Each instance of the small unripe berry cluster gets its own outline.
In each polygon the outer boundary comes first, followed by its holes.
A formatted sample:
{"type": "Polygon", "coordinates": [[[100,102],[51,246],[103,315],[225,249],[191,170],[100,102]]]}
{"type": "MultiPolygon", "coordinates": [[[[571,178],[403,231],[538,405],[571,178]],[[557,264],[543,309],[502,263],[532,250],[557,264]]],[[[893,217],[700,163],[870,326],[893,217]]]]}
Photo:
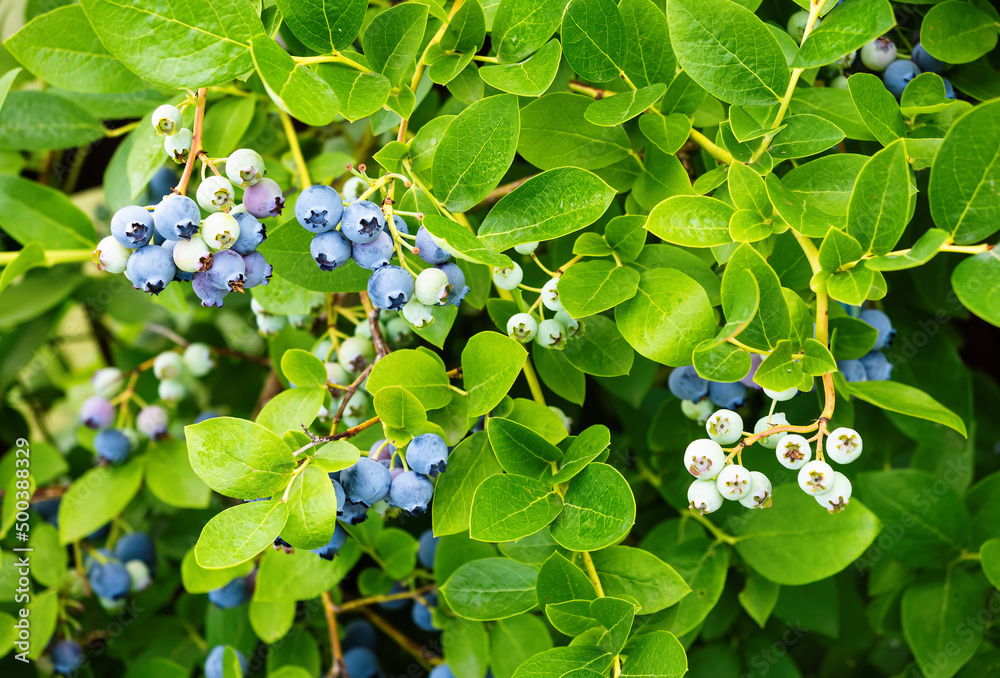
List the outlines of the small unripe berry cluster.
{"type": "MultiPolygon", "coordinates": [[[[543,318],[540,323],[528,311],[515,314],[509,318],[506,329],[509,336],[522,343],[528,343],[534,340],[540,347],[560,350],[564,349],[568,341],[578,336],[582,328],[578,320],[573,318],[563,307],[559,297],[558,287],[559,277],[554,277],[544,284],[540,293],[540,303],[544,308],[554,312],[554,317],[549,319],[543,318]]],[[[512,290],[519,286],[524,275],[521,267],[515,262],[509,267],[495,268],[493,274],[493,282],[499,289],[512,290]]],[[[523,254],[530,254],[537,247],[537,243],[516,246],[515,250],[523,254]]]]}

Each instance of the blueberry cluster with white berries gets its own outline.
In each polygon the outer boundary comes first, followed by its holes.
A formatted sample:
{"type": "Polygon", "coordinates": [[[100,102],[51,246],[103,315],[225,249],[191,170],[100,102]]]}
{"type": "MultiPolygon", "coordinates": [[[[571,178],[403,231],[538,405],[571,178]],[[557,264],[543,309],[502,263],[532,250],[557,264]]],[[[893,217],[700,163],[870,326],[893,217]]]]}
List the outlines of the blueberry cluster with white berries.
{"type": "MultiPolygon", "coordinates": [[[[195,200],[179,193],[168,194],[153,208],[131,205],[119,209],[111,219],[111,235],[102,239],[94,251],[93,260],[101,271],[124,274],[136,289],[158,296],[172,281],[189,282],[204,307],[219,307],[228,293],[268,284],[273,269],[257,249],[267,236],[262,219],[280,215],[284,204],[281,188],[273,180],[262,177],[266,171],[262,156],[250,149],[238,149],[225,160],[226,176],[216,175],[205,178],[198,187],[195,200]],[[236,206],[237,194],[234,185],[242,189],[242,203],[236,206]]],[[[190,131],[179,128],[181,112],[175,107],[165,104],[153,112],[152,122],[157,133],[165,135],[167,144],[178,137],[190,138],[190,131]]],[[[185,154],[178,152],[174,157],[188,159],[185,154]]]]}
{"type": "MultiPolygon", "coordinates": [[[[743,448],[737,445],[728,456],[722,445],[735,445],[744,437],[744,421],[738,413],[729,409],[720,409],[709,416],[705,424],[708,438],[695,440],[688,445],[684,453],[685,468],[696,478],[687,491],[690,508],[704,515],[720,509],[725,500],[738,501],[746,508],[755,509],[769,508],[772,503],[772,483],[763,473],[752,471],[733,461],[733,456],[743,448]]],[[[758,439],[759,445],[774,450],[778,461],[784,467],[798,472],[797,480],[801,489],[831,513],[838,513],[848,505],[853,489],[848,478],[831,467],[817,448],[818,459],[812,459],[811,442],[801,435],[780,431],[758,439]]],[[[863,446],[860,435],[853,429],[841,427],[829,432],[825,443],[826,457],[839,464],[850,464],[860,456],[863,446]]],[[[774,412],[758,420],[752,435],[762,434],[775,427],[787,425],[787,419],[783,413],[774,412]]],[[[765,394],[777,403],[789,400],[799,392],[794,388],[778,392],[764,389],[765,394]]]]}
{"type": "MultiPolygon", "coordinates": [[[[303,190],[296,200],[295,215],[301,226],[314,235],[310,245],[310,253],[322,271],[335,271],[353,259],[357,265],[372,272],[367,284],[367,292],[373,304],[384,311],[400,311],[408,321],[418,328],[428,327],[435,320],[430,307],[448,305],[459,306],[469,291],[463,270],[451,260],[452,254],[421,225],[417,231],[414,246],[410,249],[403,241],[403,236],[409,236],[409,228],[404,219],[394,213],[390,221],[379,205],[364,198],[345,200],[337,190],[327,185],[314,185],[303,190]],[[404,245],[430,266],[415,276],[401,259],[398,265],[391,263],[404,245]]],[[[353,186],[347,193],[357,192],[353,186]]]]}
{"type": "MultiPolygon", "coordinates": [[[[573,318],[563,307],[559,295],[558,287],[559,277],[552,277],[542,288],[540,294],[540,305],[554,313],[554,318],[545,319],[543,311],[539,310],[540,323],[530,312],[522,311],[511,316],[508,320],[506,329],[509,336],[522,343],[528,343],[533,340],[544,348],[560,350],[564,349],[568,341],[578,336],[582,328],[578,320],[573,318]]],[[[493,268],[493,282],[500,290],[514,290],[522,283],[523,271],[517,263],[513,262],[511,266],[493,268]]],[[[532,254],[538,246],[537,242],[514,246],[518,253],[528,255],[532,254]]]]}

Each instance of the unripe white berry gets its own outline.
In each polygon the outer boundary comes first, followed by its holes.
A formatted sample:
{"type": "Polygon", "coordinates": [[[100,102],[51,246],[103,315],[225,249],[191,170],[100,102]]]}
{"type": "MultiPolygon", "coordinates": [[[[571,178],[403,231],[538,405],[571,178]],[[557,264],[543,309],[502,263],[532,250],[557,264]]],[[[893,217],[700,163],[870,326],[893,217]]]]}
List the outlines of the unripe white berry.
{"type": "Polygon", "coordinates": [[[197,233],[192,235],[190,239],[186,240],[173,241],[172,258],[177,268],[183,271],[192,273],[209,269],[212,258],[212,251],[201,235],[197,233]]]}
{"type": "Polygon", "coordinates": [[[515,251],[523,255],[529,255],[536,251],[539,245],[539,242],[532,242],[520,244],[515,246],[515,251]]]}
{"type": "Polygon", "coordinates": [[[127,261],[133,251],[123,246],[112,236],[107,236],[100,241],[93,253],[92,261],[97,265],[98,270],[110,273],[124,273],[127,266],[127,261]]]}
{"type": "Polygon", "coordinates": [[[226,173],[232,183],[246,188],[259,182],[265,171],[265,165],[261,156],[251,149],[238,149],[227,158],[225,167],[226,173]]]}
{"type": "Polygon", "coordinates": [[[178,108],[169,104],[164,104],[155,109],[151,116],[151,122],[158,136],[165,135],[172,135],[176,133],[180,130],[183,123],[182,114],[178,108]]]}
{"type": "Polygon", "coordinates": [[[523,272],[521,268],[517,263],[513,263],[511,267],[495,268],[493,274],[493,281],[498,288],[506,290],[512,290],[520,284],[523,278],[523,272]]]}
{"type": "Polygon", "coordinates": [[[431,325],[435,319],[431,308],[415,299],[411,298],[403,307],[402,311],[403,317],[417,329],[422,329],[431,325]]]}
{"type": "Polygon", "coordinates": [[[750,472],[751,478],[752,491],[738,501],[747,508],[756,509],[770,508],[772,504],[772,485],[770,481],[763,473],[756,471],[750,472]]]}
{"type": "Polygon", "coordinates": [[[834,477],[834,472],[831,466],[824,461],[814,460],[807,463],[799,470],[797,478],[800,488],[809,495],[818,496],[828,493],[832,488],[834,477]]]}
{"type": "Polygon", "coordinates": [[[724,499],[731,500],[739,500],[751,494],[752,489],[752,481],[750,473],[745,467],[737,464],[732,464],[723,468],[719,473],[716,479],[717,488],[724,499]]]}
{"type": "Polygon", "coordinates": [[[779,463],[786,468],[793,470],[797,470],[809,462],[812,456],[812,452],[811,447],[807,439],[800,435],[794,434],[790,434],[781,439],[776,448],[776,456],[779,463]]]}
{"type": "Polygon", "coordinates": [[[702,425],[706,423],[708,418],[714,410],[715,406],[707,397],[697,402],[686,400],[681,401],[681,409],[684,416],[697,422],[702,425]]]}
{"type": "Polygon", "coordinates": [[[217,212],[233,204],[235,199],[235,194],[232,184],[224,176],[210,176],[201,182],[196,192],[197,203],[208,212],[217,212]]]}
{"type": "Polygon", "coordinates": [[[554,319],[566,328],[566,337],[571,338],[577,335],[581,328],[579,321],[571,316],[564,310],[556,312],[554,319]]]}
{"type": "Polygon", "coordinates": [[[239,222],[230,214],[223,212],[217,212],[210,215],[203,220],[200,232],[207,246],[214,250],[228,249],[239,237],[240,233],[239,222]]]}
{"type": "Polygon", "coordinates": [[[831,514],[840,512],[848,505],[852,494],[852,485],[846,476],[838,472],[834,472],[834,479],[830,491],[822,495],[815,497],[816,501],[822,506],[828,510],[831,514]]]}
{"type": "Polygon", "coordinates": [[[552,278],[543,286],[541,294],[542,304],[548,309],[554,311],[562,311],[563,307],[560,301],[558,290],[557,288],[559,280],[558,278],[552,278]]]}
{"type": "Polygon", "coordinates": [[[157,355],[153,364],[153,370],[156,377],[161,380],[178,379],[184,370],[183,358],[179,353],[168,351],[157,355]]]}
{"type": "Polygon", "coordinates": [[[193,138],[191,130],[184,128],[172,135],[164,137],[164,148],[167,154],[173,159],[176,164],[182,164],[186,163],[190,154],[193,138]]]}
{"type": "Polygon", "coordinates": [[[517,313],[508,320],[507,327],[508,335],[513,338],[522,343],[528,343],[535,337],[538,327],[537,321],[530,315],[526,313],[517,313]]]}
{"type": "Polygon", "coordinates": [[[718,443],[708,439],[698,439],[690,443],[685,450],[684,459],[685,467],[695,478],[708,480],[716,477],[724,466],[726,455],[718,443]]]}
{"type": "Polygon", "coordinates": [[[199,377],[207,375],[215,366],[215,362],[212,356],[211,348],[207,344],[201,343],[191,343],[185,349],[183,355],[183,360],[187,368],[194,376],[199,377]]]}
{"type": "Polygon", "coordinates": [[[723,505],[723,498],[713,480],[695,480],[689,487],[687,494],[690,508],[704,515],[718,510],[723,505]]]}
{"type": "Polygon", "coordinates": [[[452,289],[447,274],[439,268],[428,268],[420,272],[415,281],[415,295],[418,301],[426,305],[442,305],[447,301],[452,289]]]}
{"type": "Polygon", "coordinates": [[[186,388],[182,382],[174,379],[164,379],[158,383],[158,394],[160,399],[164,402],[170,404],[174,404],[181,400],[186,395],[186,388]]]}
{"type": "Polygon", "coordinates": [[[835,462],[841,464],[847,464],[856,460],[861,454],[863,447],[861,436],[853,429],[845,427],[840,427],[830,432],[825,444],[826,454],[835,462]]]}
{"type": "Polygon", "coordinates": [[[706,423],[706,430],[710,438],[721,445],[727,445],[735,443],[741,438],[743,430],[743,421],[741,416],[737,413],[727,409],[720,409],[711,415],[706,423]]]}
{"type": "Polygon", "coordinates": [[[552,319],[548,319],[542,321],[539,325],[535,341],[544,348],[561,350],[565,348],[566,332],[566,328],[556,320],[552,319]]]}
{"type": "Polygon", "coordinates": [[[764,392],[768,397],[781,402],[789,400],[798,394],[799,390],[795,387],[781,391],[775,391],[765,388],[764,392]]]}
{"type": "MultiPolygon", "coordinates": [[[[777,426],[787,425],[788,423],[784,413],[776,412],[770,416],[770,424],[767,417],[762,417],[756,424],[754,428],[754,434],[758,434],[777,426]]],[[[789,434],[786,432],[777,432],[759,440],[759,444],[768,449],[774,449],[783,438],[789,434]]]]}

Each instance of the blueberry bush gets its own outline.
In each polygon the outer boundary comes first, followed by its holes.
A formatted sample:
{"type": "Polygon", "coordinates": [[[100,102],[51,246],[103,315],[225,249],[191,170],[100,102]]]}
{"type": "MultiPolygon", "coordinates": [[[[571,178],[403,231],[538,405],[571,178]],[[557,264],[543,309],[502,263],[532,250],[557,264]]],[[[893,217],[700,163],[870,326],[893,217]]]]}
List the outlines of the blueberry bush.
{"type": "Polygon", "coordinates": [[[1000,14],[988,0],[199,0],[14,0],[0,4],[0,658],[3,676],[274,678],[647,678],[775,676],[1000,677],[1000,389],[997,384],[1000,263],[992,244],[1000,225],[1000,14]]]}

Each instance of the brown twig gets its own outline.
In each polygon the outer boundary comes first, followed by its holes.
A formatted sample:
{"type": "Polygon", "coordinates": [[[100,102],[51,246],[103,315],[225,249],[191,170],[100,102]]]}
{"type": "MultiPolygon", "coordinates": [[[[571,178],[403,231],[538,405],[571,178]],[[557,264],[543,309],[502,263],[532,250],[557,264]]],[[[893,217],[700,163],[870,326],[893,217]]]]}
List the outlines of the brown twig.
{"type": "Polygon", "coordinates": [[[425,593],[432,591],[437,587],[433,583],[420,588],[399,593],[379,595],[355,599],[341,604],[336,609],[341,612],[359,609],[374,604],[421,597],[425,593]]]}
{"type": "Polygon", "coordinates": [[[441,664],[443,660],[425,647],[421,646],[409,638],[384,619],[366,607],[361,609],[362,613],[366,615],[370,621],[398,644],[401,648],[407,652],[424,668],[429,671],[435,666],[441,664]]]}
{"type": "Polygon", "coordinates": [[[187,188],[193,172],[194,163],[202,151],[202,133],[206,101],[207,93],[207,88],[199,88],[197,95],[197,101],[196,105],[194,127],[192,135],[192,145],[188,159],[181,178],[178,184],[174,189],[175,192],[182,195],[186,194],[187,188]]]}
{"type": "Polygon", "coordinates": [[[374,307],[366,291],[360,291],[360,298],[366,313],[372,337],[373,342],[375,346],[378,359],[385,357],[390,351],[384,337],[382,336],[379,324],[380,310],[374,307]]]}
{"type": "Polygon", "coordinates": [[[325,591],[321,595],[322,601],[327,622],[331,645],[332,661],[331,668],[327,675],[328,678],[336,678],[341,675],[344,678],[350,678],[342,658],[342,653],[337,625],[336,614],[337,609],[334,604],[329,592],[325,591]]]}
{"type": "Polygon", "coordinates": [[[337,428],[343,416],[343,414],[349,401],[370,372],[375,363],[370,363],[348,387],[345,391],[339,407],[335,415],[331,428],[331,435],[335,434],[337,428]]]}

